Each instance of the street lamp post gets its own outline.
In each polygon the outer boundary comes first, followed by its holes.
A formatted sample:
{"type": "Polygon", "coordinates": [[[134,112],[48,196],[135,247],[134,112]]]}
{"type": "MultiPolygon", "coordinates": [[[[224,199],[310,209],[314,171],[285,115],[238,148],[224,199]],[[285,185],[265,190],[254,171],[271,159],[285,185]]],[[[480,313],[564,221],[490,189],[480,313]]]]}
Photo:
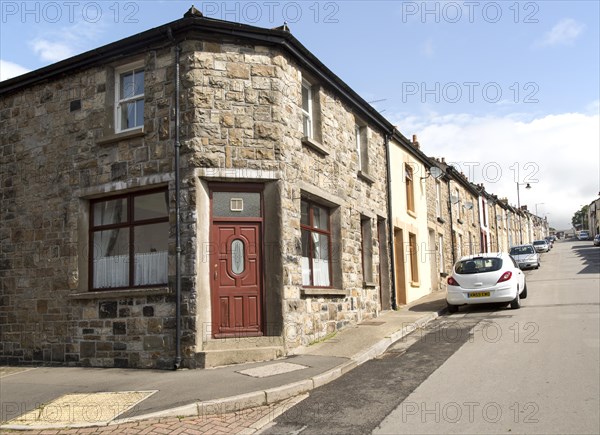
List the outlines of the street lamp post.
{"type": "Polygon", "coordinates": [[[525,185],[526,190],[527,189],[531,189],[531,185],[528,183],[522,183],[516,182],[517,188],[518,209],[519,213],[519,226],[520,240],[520,244],[524,243],[523,242],[522,235],[522,223],[521,214],[520,193],[520,188],[519,190],[520,185],[525,185]]]}

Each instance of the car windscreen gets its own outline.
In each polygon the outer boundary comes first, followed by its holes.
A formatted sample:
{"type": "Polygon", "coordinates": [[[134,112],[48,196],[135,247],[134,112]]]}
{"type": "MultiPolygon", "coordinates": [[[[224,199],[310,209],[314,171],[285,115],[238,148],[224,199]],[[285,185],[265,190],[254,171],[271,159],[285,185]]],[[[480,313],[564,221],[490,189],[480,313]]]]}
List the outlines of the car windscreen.
{"type": "Polygon", "coordinates": [[[456,264],[455,268],[456,274],[470,274],[490,272],[496,271],[502,268],[503,260],[500,258],[474,258],[472,259],[460,261],[456,264]]]}
{"type": "Polygon", "coordinates": [[[534,241],[533,244],[536,245],[544,245],[548,243],[544,241],[543,241],[534,241]]]}
{"type": "Polygon", "coordinates": [[[518,246],[520,247],[515,247],[511,248],[510,253],[510,255],[514,255],[533,254],[534,252],[533,247],[529,246],[518,246]]]}

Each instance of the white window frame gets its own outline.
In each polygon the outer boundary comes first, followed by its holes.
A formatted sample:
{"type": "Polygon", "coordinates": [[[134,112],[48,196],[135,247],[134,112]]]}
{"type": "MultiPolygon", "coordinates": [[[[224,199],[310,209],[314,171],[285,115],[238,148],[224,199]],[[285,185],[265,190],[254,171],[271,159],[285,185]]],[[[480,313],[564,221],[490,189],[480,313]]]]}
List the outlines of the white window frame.
{"type": "Polygon", "coordinates": [[[460,191],[457,187],[455,190],[456,202],[455,204],[456,208],[456,218],[457,220],[461,219],[461,212],[460,207],[461,209],[460,191]]]}
{"type": "Polygon", "coordinates": [[[355,122],[355,134],[356,148],[358,160],[358,171],[364,174],[369,174],[369,152],[368,148],[369,138],[369,133],[368,126],[364,123],[357,119],[355,122]]]}
{"type": "Polygon", "coordinates": [[[122,105],[128,103],[145,99],[145,83],[144,86],[144,93],[136,95],[132,97],[124,99],[120,99],[121,75],[130,72],[135,72],[139,70],[145,70],[145,66],[143,61],[139,61],[131,64],[124,65],[115,69],[115,77],[114,81],[115,95],[114,113],[115,117],[115,132],[118,133],[142,129],[144,124],[130,128],[122,128],[121,121],[122,105]]]}
{"type": "Polygon", "coordinates": [[[304,79],[302,79],[302,88],[307,90],[308,102],[308,111],[304,110],[304,99],[303,101],[304,92],[301,92],[302,96],[301,107],[303,117],[302,122],[303,134],[310,139],[314,139],[314,129],[313,106],[313,87],[311,83],[304,79]],[[308,126],[305,125],[305,120],[309,121],[308,122],[308,126]]]}
{"type": "Polygon", "coordinates": [[[436,185],[436,199],[435,197],[436,204],[435,202],[436,208],[436,217],[442,218],[441,211],[441,182],[438,180],[435,181],[436,185]]]}
{"type": "Polygon", "coordinates": [[[361,171],[363,170],[362,165],[362,156],[361,149],[362,145],[361,136],[361,128],[362,128],[359,124],[355,124],[356,147],[356,148],[358,159],[358,170],[361,171]]]}

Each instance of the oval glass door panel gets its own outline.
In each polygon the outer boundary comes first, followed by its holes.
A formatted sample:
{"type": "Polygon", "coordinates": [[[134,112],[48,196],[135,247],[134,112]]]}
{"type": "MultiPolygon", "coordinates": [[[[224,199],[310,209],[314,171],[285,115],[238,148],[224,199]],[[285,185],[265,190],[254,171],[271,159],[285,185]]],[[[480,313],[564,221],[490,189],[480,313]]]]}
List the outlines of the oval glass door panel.
{"type": "Polygon", "coordinates": [[[244,245],[243,241],[239,239],[234,239],[231,244],[231,252],[232,257],[231,264],[232,272],[238,275],[244,272],[244,245]]]}

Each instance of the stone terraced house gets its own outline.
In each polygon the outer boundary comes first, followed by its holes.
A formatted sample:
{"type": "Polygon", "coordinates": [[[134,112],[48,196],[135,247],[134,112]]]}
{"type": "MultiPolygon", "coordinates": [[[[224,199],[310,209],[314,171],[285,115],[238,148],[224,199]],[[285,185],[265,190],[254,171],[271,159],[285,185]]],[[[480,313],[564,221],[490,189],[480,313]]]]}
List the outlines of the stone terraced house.
{"type": "MultiPolygon", "coordinates": [[[[206,18],[192,7],[183,18],[24,75],[0,83],[1,198],[0,263],[2,293],[0,308],[0,364],[49,364],[143,368],[202,367],[274,358],[390,308],[393,303],[391,240],[388,154],[391,141],[405,163],[409,158],[425,168],[421,155],[396,129],[294,38],[287,28],[266,29],[206,18]]],[[[424,182],[418,184],[419,243],[427,238],[424,182]]],[[[404,180],[405,167],[390,167],[404,180]]]]}
{"type": "Polygon", "coordinates": [[[438,178],[429,176],[426,180],[428,193],[427,197],[428,211],[427,219],[430,240],[436,240],[435,248],[437,255],[435,256],[436,270],[439,274],[437,288],[445,289],[445,276],[451,273],[453,265],[461,256],[475,254],[480,252],[480,227],[479,192],[474,184],[469,182],[466,176],[453,166],[447,163],[445,159],[430,158],[432,165],[442,170],[438,178]],[[441,252],[439,246],[443,247],[441,252]]]}

